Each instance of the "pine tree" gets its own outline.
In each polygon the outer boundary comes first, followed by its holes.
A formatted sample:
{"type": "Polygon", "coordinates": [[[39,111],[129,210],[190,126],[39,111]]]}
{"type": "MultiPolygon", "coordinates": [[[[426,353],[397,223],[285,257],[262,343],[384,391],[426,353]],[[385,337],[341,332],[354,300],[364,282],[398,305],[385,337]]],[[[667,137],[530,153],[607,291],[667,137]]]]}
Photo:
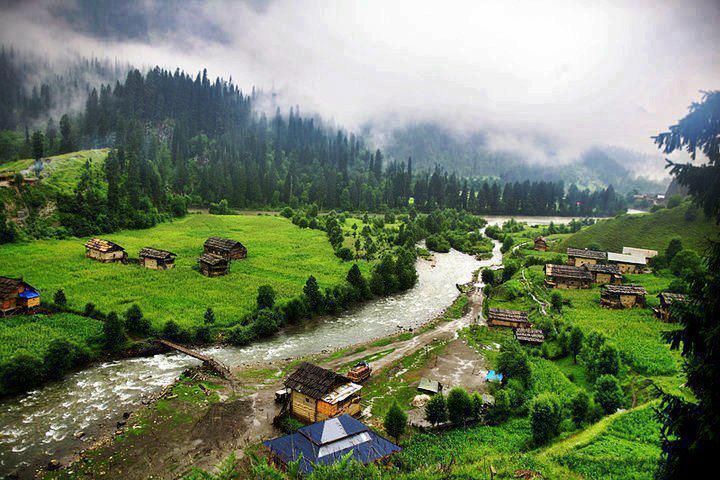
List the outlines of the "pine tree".
{"type": "Polygon", "coordinates": [[[407,425],[407,415],[396,402],[395,401],[387,412],[384,418],[383,425],[386,432],[398,442],[400,437],[405,432],[407,425]]]}

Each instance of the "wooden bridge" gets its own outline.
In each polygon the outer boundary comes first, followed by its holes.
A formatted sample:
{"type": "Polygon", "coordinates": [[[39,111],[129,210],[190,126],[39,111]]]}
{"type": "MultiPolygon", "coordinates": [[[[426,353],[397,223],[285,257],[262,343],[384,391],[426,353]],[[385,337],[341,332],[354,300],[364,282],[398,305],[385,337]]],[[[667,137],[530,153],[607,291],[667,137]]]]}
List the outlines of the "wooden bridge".
{"type": "Polygon", "coordinates": [[[228,367],[212,357],[202,354],[187,347],[170,341],[165,339],[155,339],[156,342],[169,348],[197,359],[203,362],[204,366],[208,367],[226,379],[232,379],[232,375],[228,367]]]}

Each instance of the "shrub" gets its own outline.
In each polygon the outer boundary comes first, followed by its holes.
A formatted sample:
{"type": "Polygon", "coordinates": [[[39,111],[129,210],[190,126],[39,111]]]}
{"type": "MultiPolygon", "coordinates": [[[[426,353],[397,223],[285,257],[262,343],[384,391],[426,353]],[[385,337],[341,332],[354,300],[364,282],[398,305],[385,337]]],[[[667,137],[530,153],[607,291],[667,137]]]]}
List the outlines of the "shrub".
{"type": "Polygon", "coordinates": [[[596,382],[595,387],[596,391],[595,395],[595,399],[598,404],[606,414],[614,413],[617,409],[621,407],[623,403],[623,394],[619,382],[615,376],[609,375],[602,375],[596,382]]]}
{"type": "Polygon", "coordinates": [[[460,387],[455,387],[448,393],[447,403],[448,417],[451,423],[455,426],[459,426],[464,425],[466,421],[472,414],[472,401],[467,391],[460,387]]]}
{"type": "Polygon", "coordinates": [[[553,393],[543,393],[537,397],[532,403],[530,410],[530,419],[533,439],[537,445],[543,445],[560,433],[560,425],[562,421],[562,407],[558,396],[553,393]]]}
{"type": "Polygon", "coordinates": [[[442,253],[446,253],[450,251],[451,246],[447,239],[446,239],[440,234],[436,234],[426,237],[426,247],[430,250],[436,252],[442,253]]]}
{"type": "Polygon", "coordinates": [[[53,299],[53,303],[60,306],[65,306],[67,303],[67,299],[65,293],[63,289],[58,289],[55,293],[53,299]]]}
{"type": "Polygon", "coordinates": [[[285,207],[280,213],[280,215],[284,217],[289,219],[293,217],[294,215],[294,213],[293,209],[289,207],[285,207]]]}
{"type": "Polygon", "coordinates": [[[311,312],[320,312],[322,305],[322,297],[317,281],[314,276],[311,275],[307,280],[305,285],[303,288],[303,292],[307,300],[308,307],[310,308],[311,312]]]}
{"type": "Polygon", "coordinates": [[[481,274],[481,278],[482,282],[486,285],[490,285],[494,284],[495,280],[495,272],[488,268],[486,268],[482,270],[481,274]]]}
{"type": "Polygon", "coordinates": [[[243,346],[247,345],[255,339],[256,337],[252,328],[247,326],[238,325],[228,331],[227,341],[233,345],[239,346],[243,346]]]}
{"type": "Polygon", "coordinates": [[[434,426],[447,421],[448,417],[447,405],[446,400],[443,394],[438,393],[429,400],[425,407],[425,419],[434,426]]]}
{"type": "Polygon", "coordinates": [[[3,388],[7,392],[17,392],[36,387],[42,381],[43,366],[41,361],[33,355],[21,350],[12,357],[0,367],[0,382],[3,388]]]}
{"type": "Polygon", "coordinates": [[[307,315],[306,307],[305,303],[301,300],[297,298],[291,298],[282,308],[283,314],[286,320],[291,323],[297,323],[299,320],[307,315]]]}
{"type": "Polygon", "coordinates": [[[665,251],[664,258],[667,263],[671,262],[674,258],[676,254],[683,250],[682,241],[680,237],[673,237],[670,241],[665,251]]]}
{"type": "Polygon", "coordinates": [[[77,345],[65,339],[55,339],[49,344],[43,360],[46,375],[52,379],[59,379],[67,372],[77,365],[83,363],[89,359],[89,354],[82,349],[77,345]]]}
{"type": "Polygon", "coordinates": [[[620,364],[620,358],[618,350],[611,345],[605,344],[599,350],[595,367],[594,375],[618,375],[620,364]]]}
{"type": "Polygon", "coordinates": [[[518,270],[517,264],[513,262],[507,262],[504,266],[502,273],[502,282],[506,282],[510,280],[515,274],[518,270]]]}
{"type": "Polygon", "coordinates": [[[504,253],[508,252],[511,249],[514,244],[514,239],[509,235],[505,235],[501,247],[501,252],[504,253]]]}
{"type": "Polygon", "coordinates": [[[590,398],[584,390],[580,390],[572,399],[570,403],[570,409],[574,423],[579,427],[587,421],[590,410],[590,398]]]}
{"type": "Polygon", "coordinates": [[[344,261],[349,261],[353,259],[354,255],[352,251],[349,247],[342,247],[338,249],[337,248],[336,255],[337,257],[344,261]]]}
{"type": "Polygon", "coordinates": [[[495,400],[494,405],[490,408],[486,417],[490,423],[496,424],[504,422],[509,416],[511,412],[511,402],[509,393],[504,388],[496,392],[494,396],[495,400]]]}
{"type": "Polygon", "coordinates": [[[253,323],[253,328],[258,338],[268,337],[273,335],[279,330],[279,319],[276,313],[268,309],[264,309],[257,312],[257,314],[253,323]]]}
{"type": "Polygon", "coordinates": [[[267,309],[272,309],[275,303],[276,294],[272,286],[268,285],[264,285],[259,287],[258,288],[258,292],[256,302],[258,310],[267,309]]]}
{"type": "Polygon", "coordinates": [[[165,339],[176,340],[180,337],[180,328],[176,322],[172,320],[168,320],[165,324],[163,328],[162,335],[165,339]]]}
{"type": "Polygon", "coordinates": [[[503,380],[506,384],[508,379],[513,378],[521,381],[526,388],[530,387],[532,382],[530,364],[526,353],[517,342],[510,342],[503,346],[499,355],[497,368],[504,376],[503,380]]]}
{"type": "Polygon", "coordinates": [[[208,307],[205,312],[204,315],[204,321],[205,325],[212,325],[214,324],[216,320],[214,312],[212,308],[208,307]]]}
{"type": "Polygon", "coordinates": [[[124,345],[126,340],[125,328],[123,323],[115,312],[111,312],[108,315],[106,320],[103,325],[103,336],[105,347],[110,350],[114,350],[118,349],[124,345]]]}
{"type": "Polygon", "coordinates": [[[151,326],[150,321],[144,317],[142,312],[138,305],[134,304],[125,312],[125,326],[128,332],[138,335],[146,335],[150,332],[151,326]]]}
{"type": "Polygon", "coordinates": [[[87,317],[93,317],[96,313],[96,308],[94,304],[89,302],[84,306],[83,315],[87,317]]]}
{"type": "Polygon", "coordinates": [[[583,332],[578,326],[574,326],[570,332],[568,343],[568,350],[572,353],[573,357],[574,363],[577,363],[577,355],[581,352],[583,344],[583,340],[584,336],[583,332]]]}
{"type": "Polygon", "coordinates": [[[551,305],[552,309],[558,313],[562,312],[563,301],[562,296],[559,292],[555,291],[554,291],[551,296],[551,305]]]}
{"type": "Polygon", "coordinates": [[[407,415],[400,407],[397,402],[393,402],[393,404],[385,415],[383,423],[384,428],[388,435],[394,438],[396,442],[398,441],[400,436],[404,433],[407,425],[407,415]]]}
{"type": "Polygon", "coordinates": [[[206,325],[202,325],[197,327],[195,331],[195,341],[199,343],[211,343],[212,339],[210,327],[206,325]]]}
{"type": "Polygon", "coordinates": [[[676,254],[670,263],[670,268],[673,274],[677,276],[692,276],[700,273],[703,269],[702,259],[694,250],[684,249],[676,254]]]}

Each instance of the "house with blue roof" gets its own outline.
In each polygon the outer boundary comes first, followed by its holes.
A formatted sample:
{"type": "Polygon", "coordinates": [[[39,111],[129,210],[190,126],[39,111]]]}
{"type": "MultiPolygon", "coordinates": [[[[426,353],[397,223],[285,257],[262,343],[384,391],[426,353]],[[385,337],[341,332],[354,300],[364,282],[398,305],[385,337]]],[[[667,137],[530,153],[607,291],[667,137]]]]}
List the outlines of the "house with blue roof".
{"type": "Polygon", "coordinates": [[[0,276],[0,315],[17,311],[31,311],[40,305],[40,295],[37,290],[21,278],[13,278],[0,276]]]}
{"type": "Polygon", "coordinates": [[[299,429],[296,433],[263,442],[270,451],[273,462],[283,469],[288,463],[299,460],[299,468],[301,473],[306,474],[312,472],[317,465],[329,465],[340,461],[345,455],[350,454],[351,458],[364,464],[380,461],[400,451],[400,447],[374,432],[366,425],[347,414],[315,423],[299,429]]]}

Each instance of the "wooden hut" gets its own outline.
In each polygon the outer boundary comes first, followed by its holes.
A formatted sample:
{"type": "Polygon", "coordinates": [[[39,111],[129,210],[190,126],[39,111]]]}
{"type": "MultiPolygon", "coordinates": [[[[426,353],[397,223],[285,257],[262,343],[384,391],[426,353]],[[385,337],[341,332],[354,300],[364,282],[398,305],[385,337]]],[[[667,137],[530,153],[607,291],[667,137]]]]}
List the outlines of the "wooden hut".
{"type": "Polygon", "coordinates": [[[522,328],[530,328],[531,326],[529,321],[527,312],[494,308],[490,308],[488,314],[488,320],[487,322],[488,326],[497,327],[522,328]]]}
{"type": "Polygon", "coordinates": [[[623,254],[637,257],[641,257],[646,259],[646,261],[658,255],[658,251],[654,250],[640,248],[630,247],[623,247],[622,252],[623,254]]]}
{"type": "Polygon", "coordinates": [[[109,241],[97,238],[93,238],[85,243],[86,253],[86,257],[105,263],[114,262],[125,262],[127,259],[127,254],[123,247],[109,241]]]}
{"type": "Polygon", "coordinates": [[[544,341],[544,334],[541,329],[527,328],[519,328],[515,330],[515,336],[518,341],[523,344],[537,345],[541,345],[544,341]]]}
{"type": "Polygon", "coordinates": [[[209,237],[204,244],[204,252],[220,256],[229,260],[237,260],[247,258],[247,249],[240,242],[230,239],[218,237],[209,237]]]}
{"type": "Polygon", "coordinates": [[[589,288],[593,281],[593,277],[591,273],[583,267],[567,265],[545,264],[545,285],[549,288],[563,288],[570,289],[589,288]]]}
{"type": "Polygon", "coordinates": [[[658,296],[660,302],[660,306],[654,309],[656,316],[664,322],[674,322],[675,320],[672,316],[672,305],[679,303],[683,303],[687,302],[687,295],[668,292],[661,292],[658,296]]]}
{"type": "Polygon", "coordinates": [[[534,239],[534,249],[538,251],[547,251],[548,249],[546,238],[542,236],[539,236],[534,239]]]}
{"type": "Polygon", "coordinates": [[[229,271],[229,259],[216,255],[208,253],[204,253],[198,259],[200,271],[206,276],[211,277],[226,275],[229,271]]]}
{"type": "Polygon", "coordinates": [[[24,282],[22,278],[13,278],[0,276],[0,311],[3,315],[19,311],[30,311],[40,305],[40,295],[38,291],[28,283],[24,282]]]}
{"type": "Polygon", "coordinates": [[[145,247],[139,251],[140,264],[146,268],[160,270],[164,270],[174,268],[176,255],[174,253],[149,247],[145,247]]]}
{"type": "Polygon", "coordinates": [[[593,283],[600,284],[622,284],[622,275],[617,265],[590,264],[586,264],[582,267],[585,269],[592,275],[593,283]]]}
{"type": "Polygon", "coordinates": [[[645,295],[646,291],[644,287],[637,285],[603,285],[601,292],[600,303],[602,307],[620,309],[638,307],[645,307],[646,303],[645,295]]]}
{"type": "Polygon", "coordinates": [[[300,420],[308,423],[315,422],[347,414],[355,416],[360,414],[360,394],[361,386],[352,382],[346,377],[337,373],[304,361],[285,381],[285,386],[290,389],[290,413],[300,420]]]}
{"type": "Polygon", "coordinates": [[[607,257],[605,252],[586,249],[567,248],[568,261],[568,265],[575,266],[581,266],[585,264],[596,264],[605,262],[607,257]]]}
{"type": "Polygon", "coordinates": [[[611,252],[607,252],[607,258],[608,264],[615,265],[618,267],[621,273],[639,273],[643,271],[647,264],[645,257],[639,257],[631,255],[622,254],[611,252]]]}

